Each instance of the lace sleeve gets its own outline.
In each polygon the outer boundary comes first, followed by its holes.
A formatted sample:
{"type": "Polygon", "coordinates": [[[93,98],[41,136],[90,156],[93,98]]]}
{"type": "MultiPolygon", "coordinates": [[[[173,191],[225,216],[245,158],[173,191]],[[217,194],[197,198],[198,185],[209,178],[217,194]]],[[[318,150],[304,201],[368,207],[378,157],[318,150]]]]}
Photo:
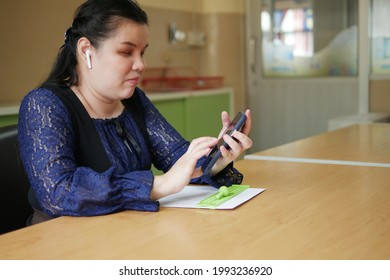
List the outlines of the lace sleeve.
{"type": "Polygon", "coordinates": [[[233,163],[228,164],[224,169],[214,176],[212,177],[209,175],[205,175],[195,179],[191,181],[191,183],[198,184],[207,184],[219,188],[217,187],[224,186],[230,186],[234,184],[241,184],[243,180],[243,176],[238,170],[233,167],[233,163]]]}
{"type": "Polygon", "coordinates": [[[29,93],[22,101],[19,114],[18,134],[21,158],[31,185],[44,212],[53,217],[65,215],[76,216],[88,216],[105,214],[127,209],[154,211],[158,211],[158,203],[150,200],[150,193],[153,182],[153,176],[150,171],[142,171],[123,174],[117,174],[114,166],[102,173],[98,173],[88,167],[77,167],[74,154],[75,136],[72,126],[71,119],[66,108],[56,95],[45,89],[36,89],[29,93]]]}
{"type": "MultiPolygon", "coordinates": [[[[158,111],[152,103],[146,98],[144,94],[140,94],[145,106],[146,113],[145,114],[148,130],[152,147],[152,151],[155,166],[165,172],[169,170],[176,161],[187,151],[189,144],[166,120],[158,111]]],[[[243,179],[243,175],[233,167],[233,162],[213,177],[206,175],[192,180],[191,183],[198,184],[207,184],[215,187],[219,187],[224,185],[229,186],[233,184],[240,184],[243,179]]],[[[200,167],[205,159],[205,156],[198,161],[197,166],[200,167]]]]}
{"type": "Polygon", "coordinates": [[[189,142],[184,139],[177,131],[161,114],[158,110],[145,95],[143,92],[140,96],[144,105],[144,111],[146,123],[153,163],[156,168],[166,173],[174,164],[187,150],[189,146],[189,142]]]}

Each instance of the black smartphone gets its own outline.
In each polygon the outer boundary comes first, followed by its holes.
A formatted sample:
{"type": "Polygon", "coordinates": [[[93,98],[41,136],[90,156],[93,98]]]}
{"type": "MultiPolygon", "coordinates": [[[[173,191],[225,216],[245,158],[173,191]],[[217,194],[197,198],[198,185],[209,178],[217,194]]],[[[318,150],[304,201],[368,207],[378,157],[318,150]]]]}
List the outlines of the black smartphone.
{"type": "Polygon", "coordinates": [[[220,138],[216,146],[213,147],[213,148],[207,156],[205,161],[202,165],[202,170],[205,175],[207,175],[210,171],[213,166],[220,156],[221,156],[220,147],[223,146],[228,149],[229,149],[229,147],[227,143],[223,140],[223,135],[227,133],[230,137],[232,135],[234,131],[241,131],[242,128],[245,123],[246,119],[246,115],[242,112],[239,112],[229,124],[223,134],[220,138]]]}

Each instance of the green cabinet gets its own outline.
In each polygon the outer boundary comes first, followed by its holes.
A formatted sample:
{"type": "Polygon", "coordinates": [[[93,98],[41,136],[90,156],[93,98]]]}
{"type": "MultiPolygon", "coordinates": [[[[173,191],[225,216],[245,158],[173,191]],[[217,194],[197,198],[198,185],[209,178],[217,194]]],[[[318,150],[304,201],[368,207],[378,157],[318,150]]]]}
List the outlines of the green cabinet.
{"type": "Polygon", "coordinates": [[[217,137],[222,127],[221,118],[221,111],[227,111],[230,115],[232,112],[232,89],[228,88],[223,88],[221,89],[205,90],[188,92],[172,93],[163,93],[149,94],[148,96],[160,112],[167,120],[171,124],[181,133],[183,137],[190,141],[195,138],[203,136],[212,136],[217,137]]]}
{"type": "Polygon", "coordinates": [[[18,120],[19,104],[11,104],[7,105],[3,104],[5,105],[0,106],[0,127],[2,127],[10,125],[17,124],[18,120]]]}
{"type": "Polygon", "coordinates": [[[14,115],[6,115],[0,116],[0,127],[9,126],[7,125],[17,124],[18,120],[18,115],[16,114],[12,114],[14,115]]]}
{"type": "Polygon", "coordinates": [[[180,134],[184,135],[186,130],[185,121],[185,98],[181,98],[177,99],[172,99],[166,100],[152,101],[153,103],[160,112],[167,120],[180,134]]]}
{"type": "Polygon", "coordinates": [[[221,114],[222,111],[226,111],[230,113],[230,95],[227,93],[225,94],[208,95],[196,96],[196,95],[188,99],[186,103],[186,136],[188,140],[191,140],[203,136],[212,136],[217,137],[221,129],[222,129],[221,114]]]}

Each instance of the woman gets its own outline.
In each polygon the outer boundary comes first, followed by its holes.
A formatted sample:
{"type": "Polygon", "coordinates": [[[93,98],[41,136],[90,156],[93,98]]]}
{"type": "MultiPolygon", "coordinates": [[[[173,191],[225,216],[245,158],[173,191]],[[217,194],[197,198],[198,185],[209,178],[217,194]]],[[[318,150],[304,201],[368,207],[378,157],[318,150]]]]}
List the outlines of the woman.
{"type": "MultiPolygon", "coordinates": [[[[80,6],[76,13],[72,26],[66,33],[66,38],[47,81],[26,95],[21,104],[19,115],[19,142],[21,158],[32,188],[29,198],[35,211],[31,224],[64,215],[75,216],[89,216],[106,214],[124,210],[158,211],[158,199],[179,191],[190,182],[209,184],[216,187],[241,183],[242,175],[232,167],[232,162],[246,149],[251,148],[252,142],[248,136],[251,125],[250,111],[246,112],[247,122],[242,133],[236,131],[234,135],[235,140],[228,136],[223,137],[231,149],[221,148],[222,155],[208,175],[203,175],[200,166],[211,147],[216,145],[218,139],[211,137],[202,137],[187,143],[161,115],[141,90],[137,87],[141,74],[145,69],[144,54],[148,46],[148,17],[134,0],[89,0],[80,6]],[[164,171],[164,175],[154,176],[150,169],[152,164],[164,171]]],[[[229,119],[227,112],[222,112],[222,126],[227,126],[229,119]]]]}

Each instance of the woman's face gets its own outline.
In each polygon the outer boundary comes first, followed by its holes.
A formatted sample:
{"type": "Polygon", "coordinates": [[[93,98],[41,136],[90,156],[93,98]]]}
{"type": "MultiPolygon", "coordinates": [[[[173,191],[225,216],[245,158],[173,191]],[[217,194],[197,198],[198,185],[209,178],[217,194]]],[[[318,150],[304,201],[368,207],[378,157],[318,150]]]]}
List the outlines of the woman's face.
{"type": "Polygon", "coordinates": [[[125,20],[112,35],[112,36],[103,41],[97,49],[93,48],[91,51],[91,60],[92,68],[88,73],[88,87],[92,87],[94,91],[102,97],[108,100],[121,100],[132,96],[135,88],[138,85],[141,73],[145,70],[145,64],[143,56],[148,45],[148,27],[144,24],[139,24],[129,20],[125,20]]]}

